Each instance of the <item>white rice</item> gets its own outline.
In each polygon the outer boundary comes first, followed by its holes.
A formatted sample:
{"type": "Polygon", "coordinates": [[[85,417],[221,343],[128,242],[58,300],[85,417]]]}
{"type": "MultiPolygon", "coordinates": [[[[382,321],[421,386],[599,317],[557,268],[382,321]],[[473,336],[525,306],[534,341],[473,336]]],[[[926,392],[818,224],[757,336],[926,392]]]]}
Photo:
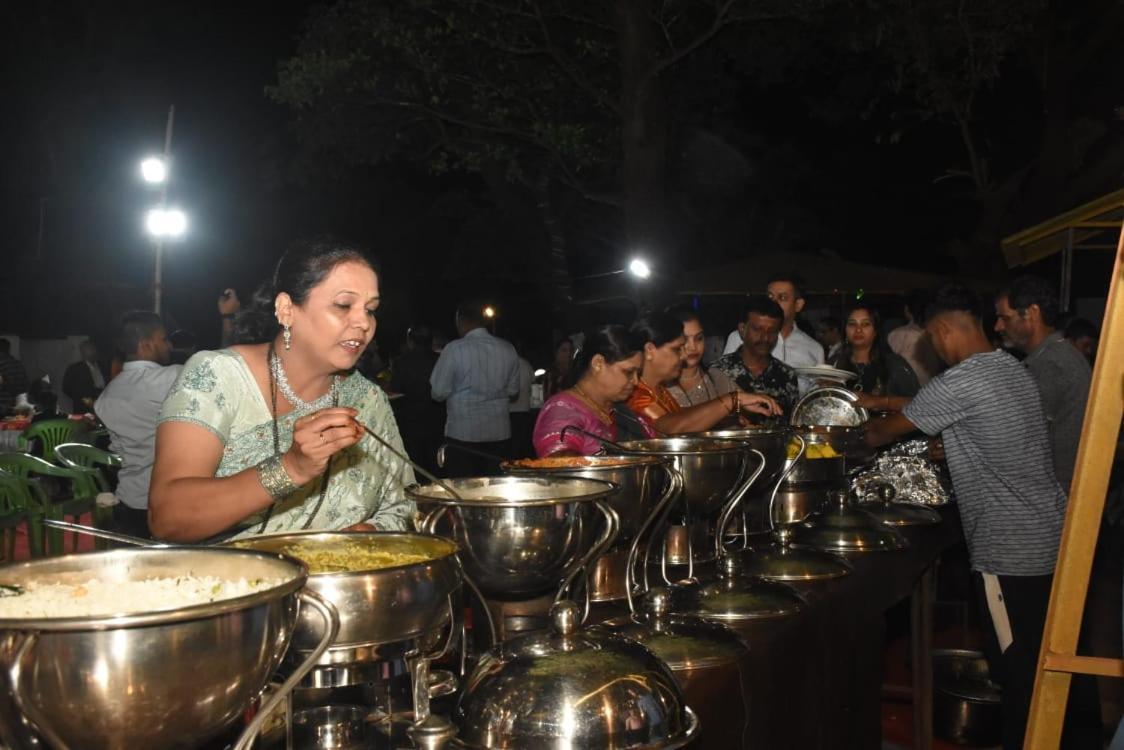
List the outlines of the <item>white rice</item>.
{"type": "Polygon", "coordinates": [[[132,581],[103,582],[93,578],[81,584],[28,583],[21,594],[0,596],[0,619],[36,618],[99,617],[179,609],[189,606],[236,598],[281,585],[284,579],[227,580],[213,576],[181,576],[132,581]]]}

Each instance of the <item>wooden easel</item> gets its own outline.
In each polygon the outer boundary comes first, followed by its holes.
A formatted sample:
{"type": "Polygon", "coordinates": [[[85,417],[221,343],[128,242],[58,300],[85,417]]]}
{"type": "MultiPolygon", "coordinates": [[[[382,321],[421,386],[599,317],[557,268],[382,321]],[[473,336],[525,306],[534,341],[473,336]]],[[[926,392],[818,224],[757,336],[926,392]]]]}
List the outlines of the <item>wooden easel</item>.
{"type": "Polygon", "coordinates": [[[1124,678],[1124,660],[1076,655],[1077,643],[1099,529],[1124,406],[1124,237],[1122,233],[1111,278],[1107,304],[1082,432],[1037,670],[1024,750],[1056,750],[1060,744],[1064,717],[1072,674],[1082,674],[1124,678]]]}

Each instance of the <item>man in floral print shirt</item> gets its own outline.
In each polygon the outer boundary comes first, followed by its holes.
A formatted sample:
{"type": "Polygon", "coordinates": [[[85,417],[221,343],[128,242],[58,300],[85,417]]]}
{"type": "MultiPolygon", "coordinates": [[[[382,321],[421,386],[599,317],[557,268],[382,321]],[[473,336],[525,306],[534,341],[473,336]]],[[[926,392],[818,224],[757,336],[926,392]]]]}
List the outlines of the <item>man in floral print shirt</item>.
{"type": "Polygon", "coordinates": [[[800,396],[796,374],[792,368],[772,356],[784,318],[784,313],[777,303],[763,296],[754,296],[747,302],[738,329],[743,343],[739,349],[720,358],[711,368],[720,372],[747,392],[768,395],[777,401],[786,415],[790,414],[800,396]]]}

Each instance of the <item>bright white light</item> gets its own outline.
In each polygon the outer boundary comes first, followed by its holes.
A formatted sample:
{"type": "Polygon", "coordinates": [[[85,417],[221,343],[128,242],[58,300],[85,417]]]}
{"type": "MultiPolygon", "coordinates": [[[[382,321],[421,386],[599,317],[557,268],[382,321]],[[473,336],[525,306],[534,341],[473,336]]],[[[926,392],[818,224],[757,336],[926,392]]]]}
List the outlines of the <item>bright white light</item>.
{"type": "Polygon", "coordinates": [[[483,308],[483,313],[484,317],[491,319],[496,317],[496,310],[493,306],[489,305],[483,308]]]}
{"type": "Polygon", "coordinates": [[[185,214],[177,209],[151,209],[146,216],[146,227],[149,233],[157,237],[177,237],[183,235],[186,229],[187,220],[185,214]]]}
{"type": "Polygon", "coordinates": [[[158,184],[164,182],[167,177],[167,167],[165,163],[162,159],[155,157],[150,157],[142,161],[141,166],[141,171],[143,179],[149,183],[158,184]]]}
{"type": "Polygon", "coordinates": [[[533,374],[535,378],[541,377],[545,375],[547,371],[543,367],[535,370],[533,374]]]}
{"type": "Polygon", "coordinates": [[[649,278],[651,274],[651,270],[647,262],[639,258],[635,258],[630,261],[628,268],[629,272],[638,278],[643,279],[649,278]]]}

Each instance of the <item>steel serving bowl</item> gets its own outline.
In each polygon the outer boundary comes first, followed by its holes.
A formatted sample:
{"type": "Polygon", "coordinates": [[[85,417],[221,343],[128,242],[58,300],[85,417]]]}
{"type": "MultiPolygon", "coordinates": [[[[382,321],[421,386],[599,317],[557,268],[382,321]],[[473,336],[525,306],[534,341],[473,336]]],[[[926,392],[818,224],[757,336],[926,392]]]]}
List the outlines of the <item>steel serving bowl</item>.
{"type": "Polygon", "coordinates": [[[630,453],[648,454],[670,458],[683,477],[686,504],[692,514],[702,517],[716,516],[751,470],[749,446],[741,440],[719,440],[696,437],[673,437],[630,441],[619,443],[621,448],[630,453]]]}
{"type": "Polygon", "coordinates": [[[233,579],[276,578],[283,582],[270,589],[237,598],[161,611],[127,610],[118,615],[102,617],[0,620],[0,661],[7,675],[0,707],[0,728],[9,747],[36,747],[14,706],[18,705],[50,745],[113,750],[196,747],[231,725],[258,695],[280,663],[291,638],[298,613],[298,594],[307,576],[301,562],[279,555],[230,548],[174,548],[163,549],[125,549],[36,560],[0,566],[0,582],[5,584],[110,582],[190,575],[233,579]]]}
{"type": "MultiPolygon", "coordinates": [[[[235,547],[298,556],[293,548],[297,545],[323,545],[327,551],[342,544],[358,545],[377,551],[420,553],[428,557],[425,561],[378,569],[336,573],[310,573],[306,585],[336,607],[340,621],[339,634],[330,648],[320,659],[320,664],[342,664],[376,660],[380,658],[380,646],[402,642],[443,627],[450,619],[449,597],[461,586],[462,576],[456,557],[457,546],[452,540],[428,534],[401,532],[323,532],[314,531],[243,538],[229,544],[235,547]]],[[[323,622],[312,613],[302,612],[292,644],[294,651],[301,653],[313,650],[323,633],[323,622]]]]}
{"type": "Polygon", "coordinates": [[[503,600],[521,600],[542,595],[558,588],[570,575],[610,544],[616,527],[615,514],[604,501],[618,490],[615,484],[598,480],[570,477],[503,476],[443,480],[441,484],[408,487],[407,492],[428,514],[422,525],[428,532],[444,528],[460,547],[459,557],[466,572],[486,597],[503,600]],[[599,540],[597,509],[611,521],[599,540]]]}
{"type": "Polygon", "coordinates": [[[514,476],[565,476],[607,481],[619,487],[619,491],[608,498],[608,503],[618,514],[619,528],[614,548],[627,547],[653,510],[666,479],[663,471],[664,459],[657,456],[576,456],[563,458],[559,457],[506,462],[500,468],[514,476]]]}
{"type": "Polygon", "coordinates": [[[522,750],[554,750],[564,748],[597,748],[601,750],[660,750],[681,747],[696,738],[700,726],[694,713],[685,704],[682,692],[669,668],[645,647],[632,640],[607,633],[577,630],[580,609],[571,602],[562,602],[552,610],[553,632],[520,638],[500,645],[484,655],[469,679],[454,713],[460,730],[455,744],[468,748],[518,748],[522,750]]]}
{"type": "Polygon", "coordinates": [[[766,464],[760,482],[767,485],[775,482],[785,465],[787,444],[791,434],[791,429],[786,427],[763,426],[756,428],[717,430],[695,433],[694,437],[718,440],[732,440],[744,443],[758,450],[765,456],[766,464]]]}

